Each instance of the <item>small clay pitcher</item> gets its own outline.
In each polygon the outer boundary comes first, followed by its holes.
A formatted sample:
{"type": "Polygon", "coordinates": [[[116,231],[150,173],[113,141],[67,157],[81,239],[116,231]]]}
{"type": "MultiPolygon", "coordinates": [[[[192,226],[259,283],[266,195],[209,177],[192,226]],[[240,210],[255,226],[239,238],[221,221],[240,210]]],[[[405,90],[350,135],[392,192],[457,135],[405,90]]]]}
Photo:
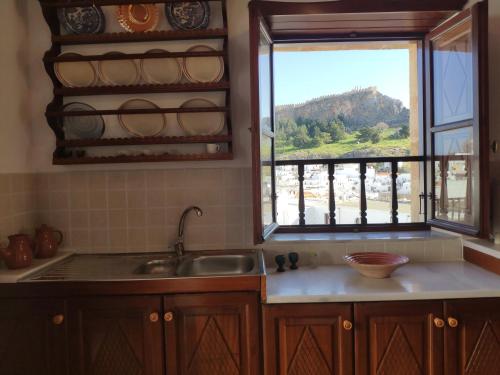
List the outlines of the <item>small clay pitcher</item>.
{"type": "Polygon", "coordinates": [[[61,231],[52,228],[44,224],[39,227],[36,231],[35,240],[35,258],[50,258],[56,255],[58,248],[61,244],[63,240],[63,235],[61,231]]]}
{"type": "Polygon", "coordinates": [[[29,236],[24,234],[17,234],[17,235],[8,236],[9,242],[8,248],[0,248],[0,257],[2,258],[9,269],[18,269],[27,267],[31,265],[32,261],[33,253],[33,249],[32,242],[29,236]]]}

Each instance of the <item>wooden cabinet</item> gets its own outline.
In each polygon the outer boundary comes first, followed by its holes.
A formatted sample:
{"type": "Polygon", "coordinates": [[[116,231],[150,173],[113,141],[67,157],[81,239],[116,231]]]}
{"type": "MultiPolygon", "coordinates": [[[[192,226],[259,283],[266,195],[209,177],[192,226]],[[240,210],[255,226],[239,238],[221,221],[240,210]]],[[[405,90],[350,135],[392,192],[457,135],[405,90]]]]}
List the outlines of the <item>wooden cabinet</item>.
{"type": "Polygon", "coordinates": [[[263,311],[263,318],[265,336],[263,350],[264,356],[265,374],[316,375],[344,375],[353,373],[352,350],[353,339],[352,320],[352,304],[295,304],[293,305],[265,305],[263,311]]]}
{"type": "Polygon", "coordinates": [[[480,300],[471,300],[449,301],[445,302],[446,332],[446,340],[445,373],[451,375],[495,375],[500,374],[500,299],[482,299],[480,300]]]}
{"type": "Polygon", "coordinates": [[[167,375],[188,375],[255,375],[260,374],[259,338],[258,297],[256,293],[212,293],[214,294],[173,295],[164,297],[164,309],[167,375]]]}
{"type": "Polygon", "coordinates": [[[361,303],[355,304],[355,354],[356,374],[363,375],[414,375],[437,374],[442,373],[443,350],[443,338],[444,322],[442,318],[442,302],[418,302],[395,302],[361,303]]]}
{"type": "Polygon", "coordinates": [[[64,301],[54,300],[38,299],[34,300],[0,300],[0,374],[19,375],[57,375],[68,374],[67,369],[66,334],[65,307],[64,301]]]}
{"type": "Polygon", "coordinates": [[[69,312],[68,316],[70,359],[70,374],[91,375],[160,375],[164,374],[163,347],[163,335],[161,317],[161,297],[96,297],[70,300],[68,304],[69,312]]]}

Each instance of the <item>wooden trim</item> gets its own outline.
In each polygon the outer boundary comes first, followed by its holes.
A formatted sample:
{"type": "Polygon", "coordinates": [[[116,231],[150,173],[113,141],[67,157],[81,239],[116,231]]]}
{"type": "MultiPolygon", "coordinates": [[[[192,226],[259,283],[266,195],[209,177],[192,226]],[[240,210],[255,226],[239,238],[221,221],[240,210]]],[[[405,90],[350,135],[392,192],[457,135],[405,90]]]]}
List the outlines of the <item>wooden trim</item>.
{"type": "Polygon", "coordinates": [[[463,254],[464,258],[467,262],[472,263],[491,272],[493,272],[500,276],[500,259],[494,257],[483,253],[479,251],[464,246],[463,250],[463,254]]]}
{"type": "Polygon", "coordinates": [[[445,32],[449,31],[449,29],[459,26],[463,22],[467,20],[467,19],[471,17],[471,13],[470,9],[466,9],[449,18],[439,25],[428,34],[428,38],[432,41],[439,37],[445,32]]]}
{"type": "Polygon", "coordinates": [[[491,231],[491,200],[490,183],[489,146],[489,84],[488,31],[488,5],[487,1],[483,1],[474,5],[472,9],[473,25],[473,37],[474,35],[473,48],[478,52],[475,54],[477,59],[475,72],[478,85],[478,92],[475,96],[477,109],[476,126],[479,132],[479,148],[480,152],[479,156],[480,194],[480,230],[479,237],[488,239],[491,231]]]}
{"type": "Polygon", "coordinates": [[[467,0],[442,0],[438,1],[432,0],[408,0],[404,1],[382,0],[366,0],[350,1],[346,0],[327,2],[290,2],[268,1],[254,1],[250,3],[252,7],[257,8],[261,11],[264,16],[277,15],[312,14],[347,13],[398,12],[429,11],[440,11],[461,10],[465,4],[467,0]]]}
{"type": "Polygon", "coordinates": [[[0,298],[55,297],[104,295],[137,295],[214,292],[228,292],[249,291],[260,292],[261,284],[261,275],[253,275],[249,276],[221,277],[177,278],[150,280],[109,281],[95,282],[73,282],[67,281],[0,284],[0,298]]]}
{"type": "Polygon", "coordinates": [[[344,232],[376,232],[399,231],[416,231],[429,230],[430,226],[425,223],[401,223],[397,224],[368,224],[364,225],[356,224],[337,224],[333,226],[331,225],[308,225],[304,226],[294,225],[287,226],[281,225],[276,231],[276,233],[307,233],[344,232]]]}

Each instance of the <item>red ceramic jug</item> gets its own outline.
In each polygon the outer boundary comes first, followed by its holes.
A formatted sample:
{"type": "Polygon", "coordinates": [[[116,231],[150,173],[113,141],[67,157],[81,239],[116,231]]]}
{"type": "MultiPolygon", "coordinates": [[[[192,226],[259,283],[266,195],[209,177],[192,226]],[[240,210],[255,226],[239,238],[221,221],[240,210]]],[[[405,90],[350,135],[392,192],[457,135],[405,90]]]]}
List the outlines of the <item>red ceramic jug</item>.
{"type": "Polygon", "coordinates": [[[58,248],[63,240],[63,235],[61,231],[52,228],[44,224],[36,230],[35,241],[35,258],[50,258],[56,255],[58,248]],[[57,235],[59,238],[55,239],[57,235]]]}
{"type": "Polygon", "coordinates": [[[5,248],[0,248],[0,257],[2,258],[9,269],[15,269],[24,268],[30,266],[32,262],[33,251],[32,242],[29,236],[24,234],[18,234],[7,237],[9,238],[9,245],[5,248]]]}

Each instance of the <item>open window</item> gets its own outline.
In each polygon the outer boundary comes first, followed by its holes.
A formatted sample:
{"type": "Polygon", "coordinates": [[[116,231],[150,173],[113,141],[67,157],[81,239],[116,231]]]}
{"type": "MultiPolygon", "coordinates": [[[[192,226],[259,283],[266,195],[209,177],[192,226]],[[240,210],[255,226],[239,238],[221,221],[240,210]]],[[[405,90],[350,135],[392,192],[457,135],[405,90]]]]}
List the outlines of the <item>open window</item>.
{"type": "Polygon", "coordinates": [[[487,237],[489,233],[488,220],[489,215],[488,192],[488,170],[487,45],[487,3],[478,3],[471,8],[462,11],[433,30],[426,36],[428,96],[429,104],[427,114],[430,162],[430,201],[429,222],[434,225],[466,234],[487,237]]]}
{"type": "MultiPolygon", "coordinates": [[[[250,1],[250,40],[251,44],[254,241],[259,244],[275,231],[294,232],[421,230],[432,225],[462,233],[488,236],[488,181],[487,64],[486,47],[487,3],[481,2],[463,11],[464,0],[449,0],[437,2],[410,0],[404,2],[376,1],[307,3],[260,1],[250,1]],[[334,62],[343,52],[345,65],[352,65],[350,75],[356,76],[355,66],[365,66],[358,76],[379,74],[373,56],[387,59],[384,79],[397,81],[409,94],[406,101],[380,92],[369,79],[341,94],[324,97],[325,93],[306,83],[294,91],[307,93],[313,100],[282,102],[282,93],[293,94],[293,85],[284,87],[280,78],[288,71],[285,81],[300,81],[303,75],[321,71],[321,64],[313,65],[320,60],[340,76],[342,70],[334,62]],[[402,69],[410,72],[403,80],[396,73],[402,69]],[[294,62],[300,67],[294,71],[288,69],[294,62]],[[338,103],[336,108],[324,108],[332,102],[338,103]],[[296,57],[282,62],[287,53],[296,57]]],[[[325,81],[335,75],[326,70],[325,81]]]]}

